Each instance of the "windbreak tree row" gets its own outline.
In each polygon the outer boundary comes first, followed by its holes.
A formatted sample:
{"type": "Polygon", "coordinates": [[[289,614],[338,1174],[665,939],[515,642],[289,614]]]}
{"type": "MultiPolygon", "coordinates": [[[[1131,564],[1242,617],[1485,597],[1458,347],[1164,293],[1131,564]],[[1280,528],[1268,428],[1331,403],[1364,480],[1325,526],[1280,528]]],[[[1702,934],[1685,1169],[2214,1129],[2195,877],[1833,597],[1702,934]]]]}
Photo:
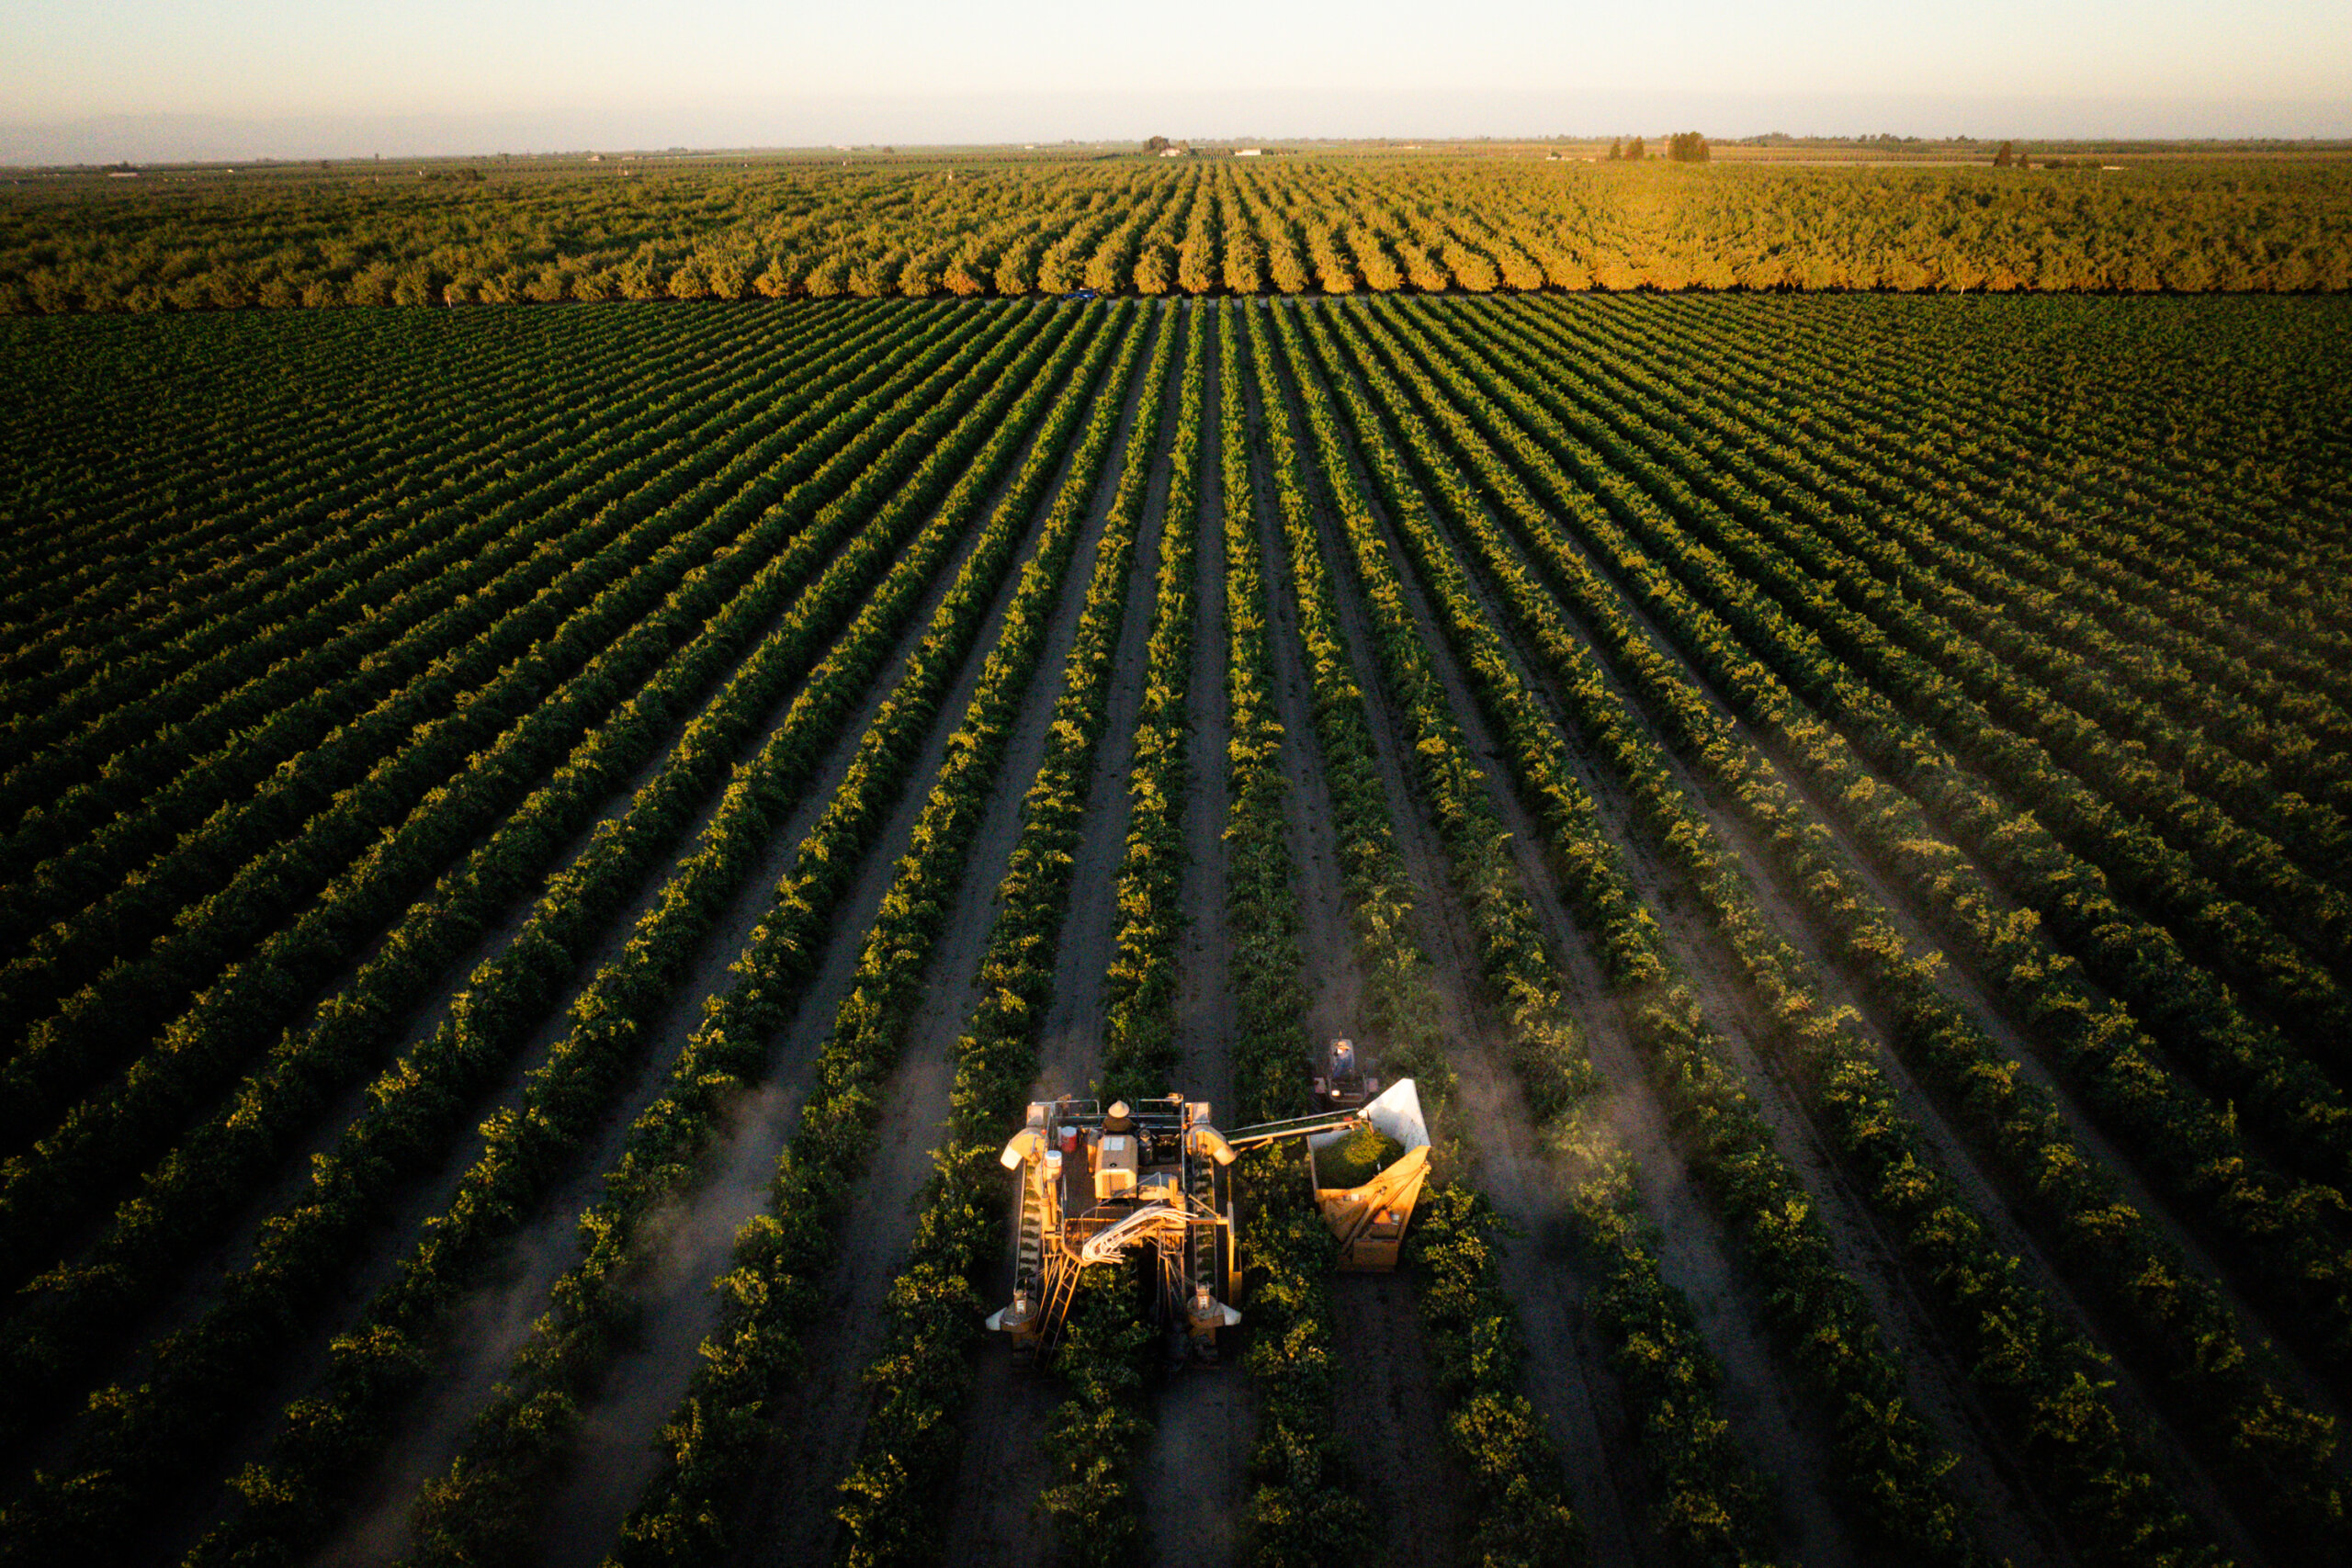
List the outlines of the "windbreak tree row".
{"type": "Polygon", "coordinates": [[[0,315],[338,307],[1049,293],[1085,288],[1128,293],[1707,289],[2160,292],[2345,290],[2352,186],[2340,164],[2320,159],[2138,159],[2113,169],[1995,168],[1986,164],[1800,166],[1762,162],[1685,165],[1517,154],[1319,156],[1273,148],[1259,158],[893,158],[844,168],[786,158],[735,169],[614,167],[492,175],[470,187],[365,169],[242,182],[53,180],[0,204],[0,315]]]}

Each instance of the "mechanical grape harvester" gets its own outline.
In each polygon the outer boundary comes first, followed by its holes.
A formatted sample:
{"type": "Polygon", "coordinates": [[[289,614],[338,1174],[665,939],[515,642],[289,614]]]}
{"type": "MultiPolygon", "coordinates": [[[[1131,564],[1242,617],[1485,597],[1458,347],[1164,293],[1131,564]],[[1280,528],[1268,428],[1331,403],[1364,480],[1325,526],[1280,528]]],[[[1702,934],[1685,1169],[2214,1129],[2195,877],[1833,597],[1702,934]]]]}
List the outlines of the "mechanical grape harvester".
{"type": "MultiPolygon", "coordinates": [[[[1412,1079],[1403,1079],[1372,1098],[1327,1092],[1336,1076],[1329,1055],[1316,1097],[1329,1107],[1311,1115],[1222,1133],[1211,1123],[1211,1106],[1180,1095],[1108,1106],[1068,1097],[1029,1105],[1025,1123],[1000,1156],[1019,1180],[1014,1301],[988,1318],[988,1327],[1012,1336],[1015,1351],[1033,1358],[1052,1349],[1083,1268],[1139,1253],[1150,1259],[1158,1322],[1196,1359],[1214,1359],[1216,1332],[1241,1321],[1233,1305],[1239,1264],[1231,1167],[1240,1150],[1290,1137],[1306,1140],[1317,1205],[1338,1239],[1342,1269],[1392,1269],[1405,1227],[1426,1175],[1430,1137],[1412,1079]],[[1316,1163],[1356,1129],[1368,1124],[1401,1146],[1403,1153],[1354,1186],[1326,1186],[1316,1163]]],[[[1334,1050],[1352,1069],[1352,1049],[1340,1041],[1334,1050]]]]}

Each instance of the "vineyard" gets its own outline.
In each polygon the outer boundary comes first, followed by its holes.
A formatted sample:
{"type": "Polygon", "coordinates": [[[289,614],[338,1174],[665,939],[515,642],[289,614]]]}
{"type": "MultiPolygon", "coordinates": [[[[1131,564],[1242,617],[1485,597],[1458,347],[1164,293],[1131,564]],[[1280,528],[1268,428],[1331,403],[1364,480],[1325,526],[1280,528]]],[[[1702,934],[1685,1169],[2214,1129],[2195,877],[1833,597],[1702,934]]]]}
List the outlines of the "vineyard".
{"type": "Polygon", "coordinates": [[[0,189],[0,314],[565,301],[1058,295],[1081,289],[1138,297],[1683,288],[1776,290],[2296,292],[2352,290],[2352,165],[2338,159],[2177,158],[2028,169],[1979,163],[1886,166],[1612,164],[1521,153],[1518,156],[1381,155],[1162,160],[911,157],[816,163],[803,157],[722,164],[657,158],[603,165],[401,168],[370,162],[323,172],[153,171],[116,180],[67,174],[0,189]]]}
{"type": "MultiPolygon", "coordinates": [[[[0,329],[0,1564],[1194,1562],[2295,1564],[2352,1560],[2341,1423],[2352,1395],[2352,315],[2345,299],[1476,293],[1610,281],[1628,250],[1546,252],[1533,175],[1495,168],[1476,204],[1374,165],[1333,206],[1285,169],[1182,168],[915,198],[882,254],[786,231],[656,281],[702,304],[25,317],[0,329]],[[1340,1274],[1295,1144],[1250,1150],[1235,1166],[1242,1281],[1222,1365],[1170,1370],[1119,1268],[1087,1274],[1049,1367],[1019,1365],[981,1325],[1012,1277],[1003,1147],[1033,1099],[1187,1094],[1235,1124],[1298,1114],[1322,1043],[1346,1034],[1420,1089],[1437,1153],[1396,1273],[1340,1274]]],[[[431,287],[504,298],[489,267],[431,287]]]]}

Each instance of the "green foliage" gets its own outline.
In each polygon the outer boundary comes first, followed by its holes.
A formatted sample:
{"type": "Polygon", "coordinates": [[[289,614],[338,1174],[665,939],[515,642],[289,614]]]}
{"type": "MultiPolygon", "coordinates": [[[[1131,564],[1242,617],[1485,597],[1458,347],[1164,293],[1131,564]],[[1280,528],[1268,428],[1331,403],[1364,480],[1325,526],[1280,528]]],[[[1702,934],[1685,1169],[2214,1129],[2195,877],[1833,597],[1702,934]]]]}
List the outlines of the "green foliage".
{"type": "Polygon", "coordinates": [[[1993,163],[1803,167],[1761,161],[1722,163],[1700,187],[1657,165],[1711,162],[1713,150],[1699,132],[1680,132],[1652,158],[1642,137],[1611,143],[1606,167],[1454,157],[990,163],[959,169],[891,162],[848,170],[783,163],[751,171],[677,167],[649,178],[604,170],[464,180],[387,178],[364,167],[236,182],[47,180],[0,205],[0,314],[573,301],[1061,293],[1080,288],[1147,294],[1511,287],[1984,290],[2341,290],[2352,286],[2352,175],[2329,161],[2192,158],[2135,163],[2127,177],[2019,183],[2006,142],[1993,163]]]}
{"type": "MultiPolygon", "coordinates": [[[[1656,1524],[1678,1561],[1770,1554],[1762,1494],[1728,1438],[1716,1376],[1594,1100],[1579,1014],[1615,1008],[1781,1330],[1781,1356],[1830,1414],[1849,1491],[1884,1540],[1922,1558],[1968,1560],[1933,1428],[1613,841],[1630,836],[1675,882],[1679,939],[1703,944],[1747,996],[1754,1044],[1835,1157],[1999,1447],[2086,1560],[2200,1561],[2202,1492],[2172,1490],[2137,1428],[2152,1410],[2269,1557],[2344,1554],[2334,1421],[2301,1388],[2341,1376],[2351,1345],[2352,616],[2338,520],[2345,317],[2338,301],[1696,299],[1375,301],[1171,312],[1147,369],[1135,311],[905,306],[879,297],[1031,288],[1042,273],[1221,288],[1233,276],[1317,295],[1670,281],[1650,224],[1702,235],[1692,209],[1753,171],[1558,171],[1641,220],[1581,252],[1574,225],[1449,200],[1461,170],[1148,170],[1028,224],[860,251],[628,257],[613,289],[697,294],[686,309],[17,322],[0,334],[12,402],[0,701],[22,754],[0,773],[0,1423],[36,1443],[241,1217],[261,1204],[259,1243],[131,1385],[96,1392],[53,1470],[15,1497],[0,1560],[125,1550],[140,1499],[199,1479],[290,1344],[328,1371],[233,1483],[228,1519],[195,1557],[299,1556],[339,1526],[347,1490],[434,1376],[447,1314],[579,1171],[627,1085],[653,1095],[581,1220],[578,1260],[425,1503],[423,1552],[447,1562],[526,1555],[585,1410],[630,1324],[650,1223],[697,1180],[953,683],[980,671],[765,1212],[721,1281],[725,1327],[662,1436],[666,1464],[620,1548],[635,1562],[731,1551],[764,1404],[791,1372],[924,968],[1060,592],[1131,377],[1174,385],[1172,434],[1125,452],[1108,539],[1128,535],[1165,449],[1176,470],[1124,785],[1107,1078],[1130,1093],[1168,1088],[1187,770],[1195,473],[1211,416],[1224,496],[1234,1063],[1243,1118],[1300,1110],[1307,1043],[1269,656],[1269,592],[1291,594],[1384,1065],[1417,1070],[1443,1115],[1452,1047],[1414,935],[1413,887],[1372,765],[1376,706],[1436,832],[1499,1031],[1562,1179],[1590,1321],[1606,1343],[1641,1445],[1656,1524]],[[769,899],[698,1027],[662,1043],[649,1022],[676,999],[718,911],[769,899]],[[391,1284],[331,1345],[322,1325],[430,1171],[466,1168],[455,1202],[393,1236],[391,1284]],[[1519,868],[1539,848],[1609,994],[1575,998],[1534,916],[1519,868]],[[976,645],[1067,456],[1001,642],[976,645]],[[815,824],[774,890],[745,888],[781,823],[815,824]],[[830,801],[808,793],[870,702],[881,700],[830,801]],[[481,1122],[480,1097],[549,1043],[515,1102],[481,1122]],[[482,961],[429,1030],[408,1022],[481,943],[482,961]],[[1269,590],[1252,507],[1270,505],[1287,586],[1269,590]],[[1957,1153],[1992,1181],[1997,1210],[1938,1163],[1957,1153]],[[724,302],[742,291],[845,297],[776,309],[724,302]],[[1503,832],[1507,786],[1536,823],[1529,847],[1503,832]],[[1829,1003],[1828,969],[1870,1013],[1867,1028],[1829,1003]],[[1219,397],[1206,409],[1207,333],[1218,334],[1219,397]]],[[[932,1550],[926,1510],[960,1442],[977,1270],[1003,1237],[993,1150],[1032,1071],[1133,539],[1089,583],[1065,707],[958,1052],[954,1127],[891,1295],[875,1427],[841,1503],[863,1558],[932,1550]]],[[[1246,1162],[1251,1550],[1292,1562],[1366,1550],[1373,1532],[1333,1441],[1329,1235],[1294,1154],[1246,1162]]],[[[1502,1245],[1473,1190],[1434,1189],[1414,1238],[1449,1433],[1496,1559],[1539,1558],[1568,1540],[1542,1427],[1521,1398],[1502,1245]]],[[[1106,1288],[1067,1363],[1049,1506],[1077,1543],[1131,1540],[1145,1433],[1130,1321],[1106,1288]]],[[[558,299],[562,268],[401,280],[417,299],[558,299]]],[[[2029,183],[2008,210],[2105,200],[2092,174],[2029,183]]]]}
{"type": "Polygon", "coordinates": [[[1367,1123],[1353,1130],[1337,1143],[1316,1154],[1316,1170],[1323,1187],[1354,1187],[1362,1185],[1403,1155],[1403,1145],[1367,1123]]]}

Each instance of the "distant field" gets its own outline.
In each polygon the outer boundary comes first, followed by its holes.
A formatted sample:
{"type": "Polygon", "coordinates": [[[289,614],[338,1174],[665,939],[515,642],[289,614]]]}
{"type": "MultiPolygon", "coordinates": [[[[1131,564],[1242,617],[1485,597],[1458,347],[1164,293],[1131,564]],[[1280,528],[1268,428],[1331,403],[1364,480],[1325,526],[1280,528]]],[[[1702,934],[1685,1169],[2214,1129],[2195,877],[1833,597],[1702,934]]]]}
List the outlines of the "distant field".
{"type": "MultiPolygon", "coordinates": [[[[2352,1368],[2352,301],[1542,297],[1293,301],[878,301],[198,315],[0,322],[0,1563],[1031,1562],[1102,1544],[1170,1562],[2307,1563],[2346,1560],[2336,1430],[2352,1368]],[[1240,1177],[1243,1285],[1227,1366],[1166,1373],[1114,1275],[1088,1294],[1054,1372],[1015,1369],[979,1321],[1010,1290],[1002,1144],[1033,1095],[1185,1090],[1233,1124],[1299,1110],[1316,1043],[1343,1032],[1423,1086],[1443,1151],[1397,1275],[1334,1277],[1295,1147],[1250,1156],[1240,1177]]],[[[1272,216],[1302,175],[1182,172],[1071,221],[1127,256],[1272,216]]],[[[1386,195],[1397,233],[1441,221],[1386,195]]]]}
{"type": "Polygon", "coordinates": [[[148,171],[132,177],[45,177],[0,188],[0,313],[523,301],[1063,294],[1081,288],[1141,296],[1665,288],[2336,292],[2352,287],[2352,162],[2318,158],[2127,158],[2111,170],[2079,153],[2064,168],[2000,169],[1975,164],[1797,166],[1761,161],[1680,166],[1429,155],[1052,161],[843,158],[841,164],[621,159],[552,171],[529,164],[342,165],[332,171],[148,171]]]}

